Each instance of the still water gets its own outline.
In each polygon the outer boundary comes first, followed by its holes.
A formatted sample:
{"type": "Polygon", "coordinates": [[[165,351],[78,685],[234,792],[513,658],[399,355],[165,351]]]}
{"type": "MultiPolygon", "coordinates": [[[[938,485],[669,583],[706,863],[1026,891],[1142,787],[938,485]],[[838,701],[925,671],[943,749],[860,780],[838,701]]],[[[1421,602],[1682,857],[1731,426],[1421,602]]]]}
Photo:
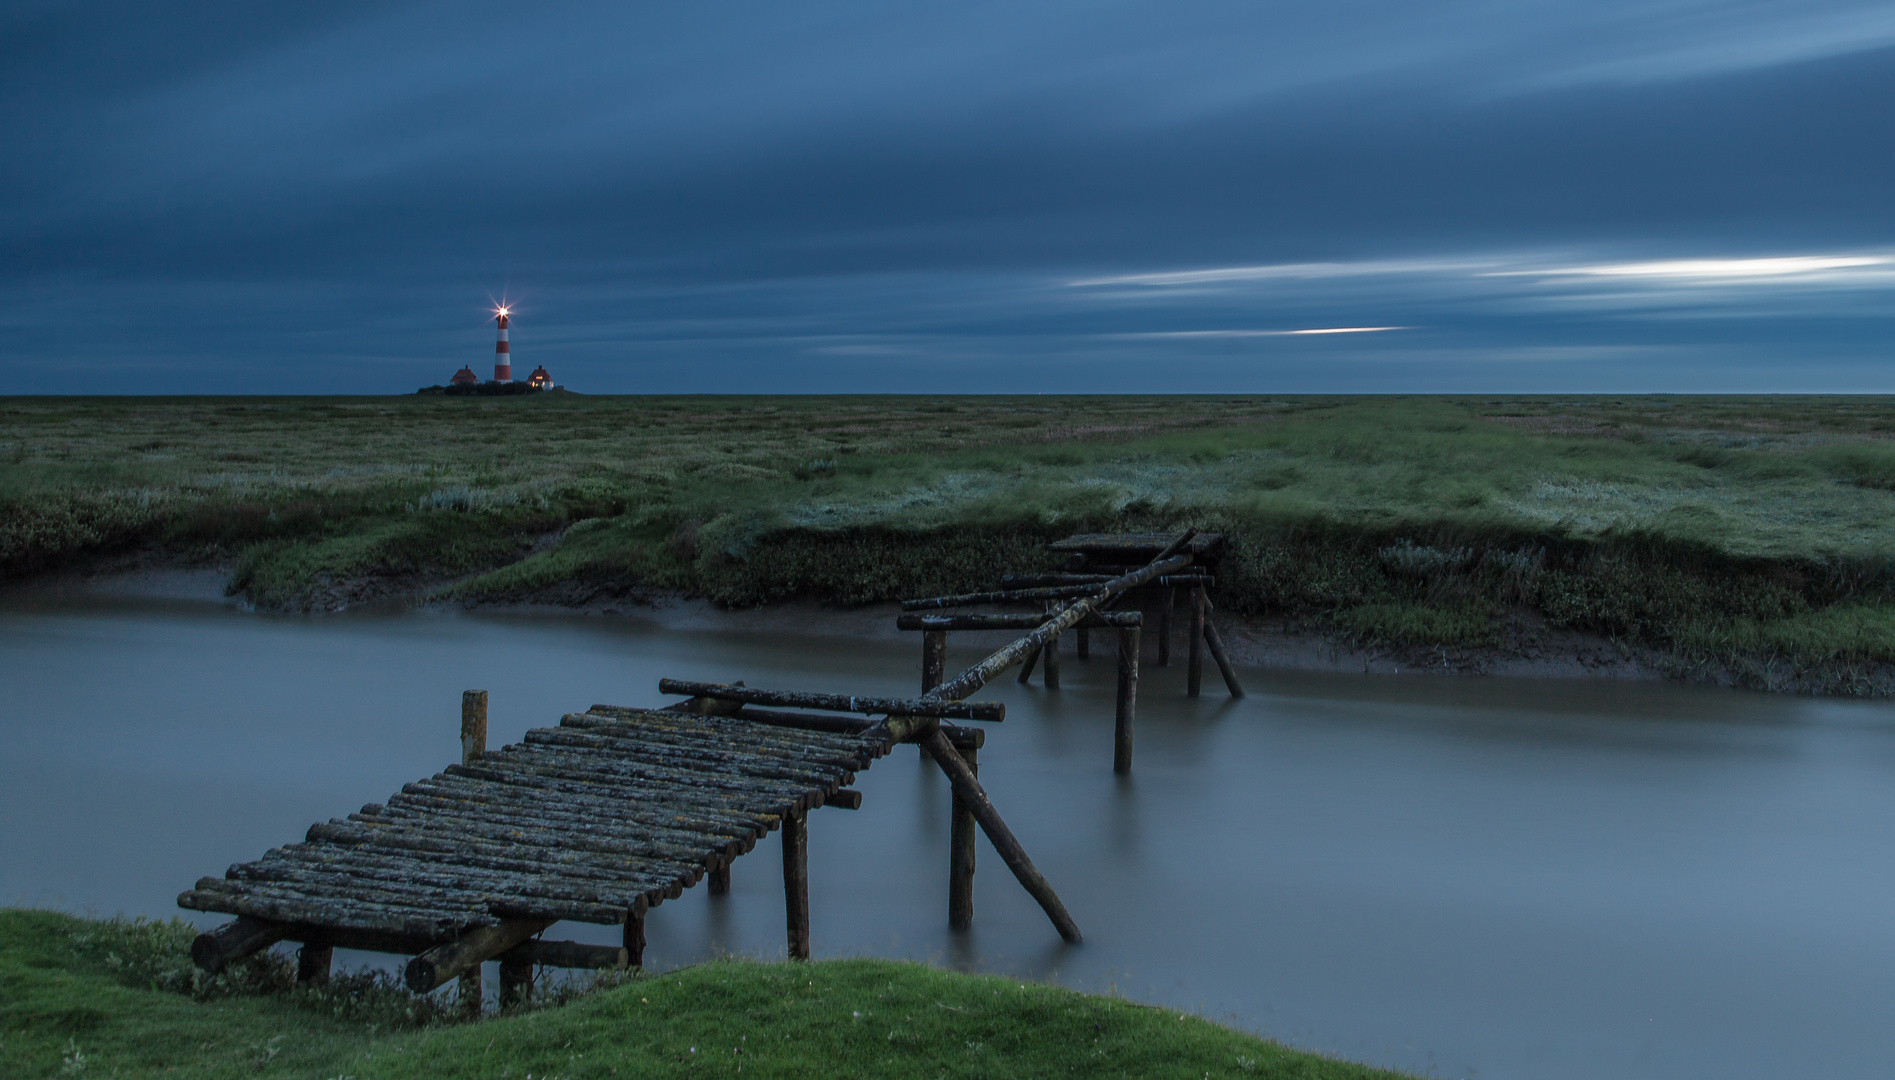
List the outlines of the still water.
{"type": "MultiPolygon", "coordinates": [[[[980,772],[996,803],[1086,931],[1085,945],[1067,947],[983,844],[973,932],[945,930],[948,788],[904,746],[860,776],[861,811],[820,810],[810,826],[813,945],[818,956],[884,955],[1039,978],[1189,1010],[1314,1050],[1445,1077],[1886,1077],[1895,1071],[1895,708],[1650,684],[1297,675],[1245,669],[1250,698],[1183,697],[1182,670],[1146,665],[1133,778],[1111,774],[1112,664],[1066,658],[1062,692],[999,683],[1009,720],[991,728],[980,772]]],[[[659,677],[745,679],[753,686],[907,694],[918,684],[919,642],[667,628],[649,620],[419,613],[277,619],[201,603],[12,600],[0,612],[0,902],[97,913],[173,914],[176,892],[455,760],[460,690],[490,689],[492,745],[597,702],[657,706],[659,677]]],[[[650,916],[648,963],[673,967],[723,952],[782,955],[781,871],[774,836],[735,866],[729,898],[694,889],[650,916]]],[[[972,661],[987,650],[964,636],[949,659],[972,661]]],[[[611,933],[580,926],[572,936],[604,942],[611,933]]]]}

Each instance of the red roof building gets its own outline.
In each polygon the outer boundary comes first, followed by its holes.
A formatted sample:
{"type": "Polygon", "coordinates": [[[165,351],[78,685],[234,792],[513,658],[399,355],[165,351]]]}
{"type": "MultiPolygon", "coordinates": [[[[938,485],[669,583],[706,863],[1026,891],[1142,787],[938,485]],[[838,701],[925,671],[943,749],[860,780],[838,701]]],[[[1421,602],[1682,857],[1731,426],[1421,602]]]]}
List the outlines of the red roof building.
{"type": "Polygon", "coordinates": [[[552,389],[555,385],[550,375],[543,366],[537,366],[529,377],[529,385],[536,389],[552,389]]]}
{"type": "Polygon", "coordinates": [[[464,386],[478,384],[479,378],[469,368],[465,366],[453,375],[451,385],[464,386]]]}

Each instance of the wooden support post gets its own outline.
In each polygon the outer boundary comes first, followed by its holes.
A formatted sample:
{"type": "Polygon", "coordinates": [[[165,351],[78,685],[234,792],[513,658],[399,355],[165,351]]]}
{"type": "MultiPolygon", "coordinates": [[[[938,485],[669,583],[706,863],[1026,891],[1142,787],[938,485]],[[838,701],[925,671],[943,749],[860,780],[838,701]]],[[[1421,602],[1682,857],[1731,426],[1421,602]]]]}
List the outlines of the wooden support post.
{"type": "Polygon", "coordinates": [[[1187,666],[1187,696],[1198,697],[1201,691],[1202,671],[1202,646],[1205,620],[1204,595],[1201,587],[1193,587],[1190,591],[1190,621],[1187,666]]]}
{"type": "Polygon", "coordinates": [[[627,961],[630,967],[643,968],[643,955],[646,944],[645,921],[648,910],[648,902],[642,895],[634,903],[624,924],[623,947],[627,954],[627,961]]]}
{"type": "Polygon", "coordinates": [[[810,934],[807,853],[807,815],[800,812],[785,818],[782,828],[784,875],[789,958],[799,960],[810,958],[810,934]]]}
{"type": "Polygon", "coordinates": [[[725,862],[710,871],[708,878],[708,890],[711,895],[727,895],[730,890],[730,862],[725,862]]]}
{"type": "Polygon", "coordinates": [[[1241,698],[1246,695],[1238,681],[1214,623],[1209,617],[1204,620],[1204,636],[1205,642],[1220,671],[1232,698],[1241,698]]]}
{"type": "Polygon", "coordinates": [[[1157,662],[1160,667],[1169,666],[1172,632],[1172,620],[1176,589],[1169,587],[1160,589],[1160,604],[1157,653],[1157,662]]]}
{"type": "Polygon", "coordinates": [[[1118,673],[1114,749],[1114,771],[1121,774],[1130,773],[1132,766],[1135,716],[1141,630],[1137,627],[1126,627],[1118,630],[1118,673]]]}
{"type": "Polygon", "coordinates": [[[461,724],[461,738],[464,766],[473,765],[485,750],[487,733],[488,707],[488,692],[484,690],[471,690],[463,692],[461,724]]]}
{"type": "Polygon", "coordinates": [[[299,984],[320,985],[328,981],[332,965],[333,949],[331,945],[306,942],[301,947],[298,953],[298,966],[296,980],[299,984]]]}
{"type": "Polygon", "coordinates": [[[1075,652],[1077,660],[1088,661],[1090,657],[1089,629],[1082,626],[1076,630],[1076,643],[1075,652]]]}
{"type": "Polygon", "coordinates": [[[945,631],[932,630],[922,633],[922,684],[921,689],[924,694],[941,684],[945,677],[947,635],[945,631]]]}
{"type": "MultiPolygon", "coordinates": [[[[488,692],[484,690],[469,690],[463,692],[461,724],[462,765],[474,766],[485,751],[488,721],[488,692]]],[[[460,976],[458,989],[459,999],[466,1014],[477,1017],[483,1008],[484,996],[482,965],[476,962],[460,976]]]]}
{"type": "MultiPolygon", "coordinates": [[[[947,635],[945,630],[923,631],[922,642],[922,691],[924,695],[939,685],[945,678],[946,651],[947,635]]],[[[918,747],[919,759],[925,764],[928,760],[927,751],[918,747]]]]}
{"type": "Polygon", "coordinates": [[[534,964],[530,955],[523,950],[514,949],[501,956],[499,962],[499,1006],[504,1009],[525,1003],[530,999],[534,980],[534,964]]]}
{"type": "MultiPolygon", "coordinates": [[[[967,930],[971,925],[974,909],[973,884],[976,865],[976,822],[973,809],[957,789],[952,798],[950,848],[950,867],[948,919],[950,929],[956,931],[967,930]]],[[[953,747],[972,775],[978,776],[978,751],[973,745],[958,745],[953,747]]]]}
{"type": "Polygon", "coordinates": [[[1075,944],[1082,940],[1081,933],[1050,884],[1038,870],[998,813],[976,778],[937,725],[926,733],[924,742],[952,784],[955,791],[970,807],[977,822],[1020,883],[1042,907],[1064,940],[1075,944]]]}

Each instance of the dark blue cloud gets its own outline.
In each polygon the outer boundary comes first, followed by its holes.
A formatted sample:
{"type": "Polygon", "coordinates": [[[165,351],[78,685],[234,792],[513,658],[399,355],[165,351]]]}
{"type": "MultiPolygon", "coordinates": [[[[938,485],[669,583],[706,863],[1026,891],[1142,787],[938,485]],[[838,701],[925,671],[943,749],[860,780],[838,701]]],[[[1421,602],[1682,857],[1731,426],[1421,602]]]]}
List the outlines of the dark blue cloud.
{"type": "Polygon", "coordinates": [[[0,182],[0,269],[19,300],[0,320],[42,363],[29,389],[403,390],[484,357],[483,304],[503,289],[523,301],[516,346],[582,390],[1062,389],[1379,389],[1895,389],[1883,374],[1892,284],[1876,263],[1778,272],[1556,273],[1643,261],[1822,255],[1874,260],[1895,249],[1895,151],[1884,134],[1895,98],[1895,13],[1867,3],[1621,3],[1457,4],[894,4],[491,7],[19,4],[0,23],[9,54],[0,83],[15,146],[0,182]],[[1402,325],[1374,335],[1275,336],[1275,330],[1402,325]],[[1151,275],[1246,267],[1277,268],[1172,282],[1151,275]]]}

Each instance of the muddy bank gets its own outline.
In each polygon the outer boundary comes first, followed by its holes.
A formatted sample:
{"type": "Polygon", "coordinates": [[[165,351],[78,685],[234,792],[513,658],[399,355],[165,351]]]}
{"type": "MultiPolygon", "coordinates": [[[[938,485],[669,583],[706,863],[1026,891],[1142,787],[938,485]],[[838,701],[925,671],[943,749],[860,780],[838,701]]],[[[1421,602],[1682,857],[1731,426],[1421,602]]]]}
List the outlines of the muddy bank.
{"type": "MultiPolygon", "coordinates": [[[[1551,625],[1522,611],[1500,646],[1456,648],[1376,645],[1299,620],[1244,617],[1222,611],[1217,617],[1233,660],[1241,665],[1292,671],[1682,681],[1790,693],[1876,697],[1895,696],[1895,666],[1839,663],[1799,670],[1767,661],[1689,662],[1667,652],[1551,625]]],[[[511,614],[641,618],[677,630],[722,630],[892,641],[910,636],[894,629],[899,606],[890,602],[848,608],[797,600],[734,610],[675,590],[563,582],[506,602],[441,598],[438,583],[374,581],[340,582],[310,614],[423,607],[511,614]]],[[[147,601],[157,604],[205,604],[257,610],[244,595],[230,595],[230,565],[172,565],[149,555],[131,556],[97,568],[44,574],[0,586],[0,597],[11,603],[69,603],[147,601]]],[[[998,633],[978,636],[1000,646],[1008,637],[998,633]]],[[[1173,650],[1183,653],[1182,627],[1177,628],[1173,650]]],[[[1156,613],[1148,613],[1148,626],[1156,626],[1156,613]]]]}

